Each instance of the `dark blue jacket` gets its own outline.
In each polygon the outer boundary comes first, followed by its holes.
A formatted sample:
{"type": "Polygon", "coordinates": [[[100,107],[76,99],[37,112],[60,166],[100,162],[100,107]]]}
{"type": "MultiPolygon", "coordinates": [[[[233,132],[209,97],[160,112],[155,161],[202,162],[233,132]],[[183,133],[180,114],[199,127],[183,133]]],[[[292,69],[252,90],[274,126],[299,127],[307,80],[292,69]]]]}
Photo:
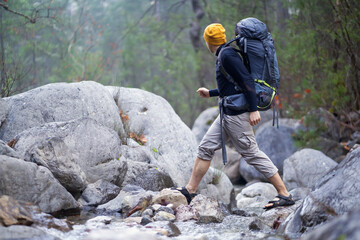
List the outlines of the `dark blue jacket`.
{"type": "MultiPolygon", "coordinates": [[[[254,81],[244,64],[240,56],[234,49],[229,47],[222,51],[220,60],[223,66],[226,71],[237,83],[241,87],[242,91],[245,95],[247,102],[249,105],[249,112],[257,111],[257,99],[255,89],[254,81]]],[[[219,96],[221,97],[233,95],[240,92],[235,89],[235,85],[228,81],[221,71],[218,64],[216,68],[216,73],[217,89],[210,90],[210,97],[219,96]]],[[[224,113],[228,115],[237,115],[248,111],[235,111],[228,109],[224,109],[224,113]]],[[[216,52],[217,57],[224,45],[221,45],[216,52]]]]}

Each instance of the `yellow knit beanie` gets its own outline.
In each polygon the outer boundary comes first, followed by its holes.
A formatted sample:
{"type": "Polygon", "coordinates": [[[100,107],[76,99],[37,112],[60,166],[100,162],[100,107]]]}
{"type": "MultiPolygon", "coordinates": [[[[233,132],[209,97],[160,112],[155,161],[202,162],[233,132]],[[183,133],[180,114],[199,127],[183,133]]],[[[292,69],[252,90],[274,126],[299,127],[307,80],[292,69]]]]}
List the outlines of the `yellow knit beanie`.
{"type": "Polygon", "coordinates": [[[208,44],[215,45],[217,46],[226,43],[226,39],[225,30],[223,26],[221,24],[217,23],[213,23],[213,24],[208,25],[204,31],[204,35],[203,36],[205,40],[208,44]]]}

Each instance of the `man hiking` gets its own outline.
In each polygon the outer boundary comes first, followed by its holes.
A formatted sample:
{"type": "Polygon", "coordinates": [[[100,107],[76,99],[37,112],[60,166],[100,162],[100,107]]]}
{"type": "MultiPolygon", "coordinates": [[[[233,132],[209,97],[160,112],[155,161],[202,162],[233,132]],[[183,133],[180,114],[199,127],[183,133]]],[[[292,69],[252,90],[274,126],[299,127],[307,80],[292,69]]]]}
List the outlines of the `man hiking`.
{"type": "MultiPolygon", "coordinates": [[[[223,48],[226,42],[225,30],[221,24],[215,23],[207,26],[203,36],[210,52],[218,57],[224,69],[234,80],[240,86],[248,104],[248,110],[236,111],[223,107],[223,120],[221,124],[220,115],[215,120],[201,141],[198,150],[191,177],[187,185],[181,188],[177,188],[187,199],[189,203],[194,196],[200,182],[207,171],[209,167],[215,151],[221,148],[222,144],[222,128],[227,139],[230,139],[236,149],[247,163],[253,166],[267,178],[274,186],[278,192],[278,196],[263,208],[268,209],[279,206],[287,206],[295,203],[292,197],[288,192],[278,172],[277,168],[265,153],[259,150],[252,127],[259,123],[261,119],[260,114],[257,110],[257,99],[254,84],[254,80],[251,76],[238,53],[231,47],[223,48]]],[[[234,84],[227,80],[217,63],[216,72],[217,89],[209,90],[206,88],[202,87],[197,90],[200,96],[206,98],[218,96],[221,98],[232,95],[237,94],[238,91],[234,84]]]]}

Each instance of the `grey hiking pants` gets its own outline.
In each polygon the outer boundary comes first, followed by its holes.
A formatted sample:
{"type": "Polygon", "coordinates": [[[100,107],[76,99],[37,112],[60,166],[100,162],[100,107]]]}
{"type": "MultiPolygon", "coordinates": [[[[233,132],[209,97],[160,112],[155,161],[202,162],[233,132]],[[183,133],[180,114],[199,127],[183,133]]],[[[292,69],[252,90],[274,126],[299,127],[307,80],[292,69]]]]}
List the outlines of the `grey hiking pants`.
{"type": "MultiPolygon", "coordinates": [[[[230,139],[236,149],[241,155],[247,163],[253,166],[268,179],[278,172],[278,170],[268,156],[259,149],[256,141],[252,127],[249,122],[249,112],[233,116],[224,114],[224,117],[222,126],[225,132],[225,138],[230,139]]],[[[203,138],[198,148],[198,158],[205,160],[212,160],[215,151],[221,148],[221,139],[220,116],[218,116],[209,129],[203,138]]]]}

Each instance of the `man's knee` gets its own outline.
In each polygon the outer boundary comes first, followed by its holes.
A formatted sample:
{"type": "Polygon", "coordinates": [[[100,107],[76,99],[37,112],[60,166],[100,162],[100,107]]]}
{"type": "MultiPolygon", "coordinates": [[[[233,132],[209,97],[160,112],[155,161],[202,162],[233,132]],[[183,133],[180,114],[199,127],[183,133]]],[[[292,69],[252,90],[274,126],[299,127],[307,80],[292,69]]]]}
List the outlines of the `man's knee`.
{"type": "Polygon", "coordinates": [[[197,156],[200,160],[207,161],[211,161],[214,155],[215,151],[216,150],[208,148],[201,146],[198,147],[198,152],[197,156]]]}

